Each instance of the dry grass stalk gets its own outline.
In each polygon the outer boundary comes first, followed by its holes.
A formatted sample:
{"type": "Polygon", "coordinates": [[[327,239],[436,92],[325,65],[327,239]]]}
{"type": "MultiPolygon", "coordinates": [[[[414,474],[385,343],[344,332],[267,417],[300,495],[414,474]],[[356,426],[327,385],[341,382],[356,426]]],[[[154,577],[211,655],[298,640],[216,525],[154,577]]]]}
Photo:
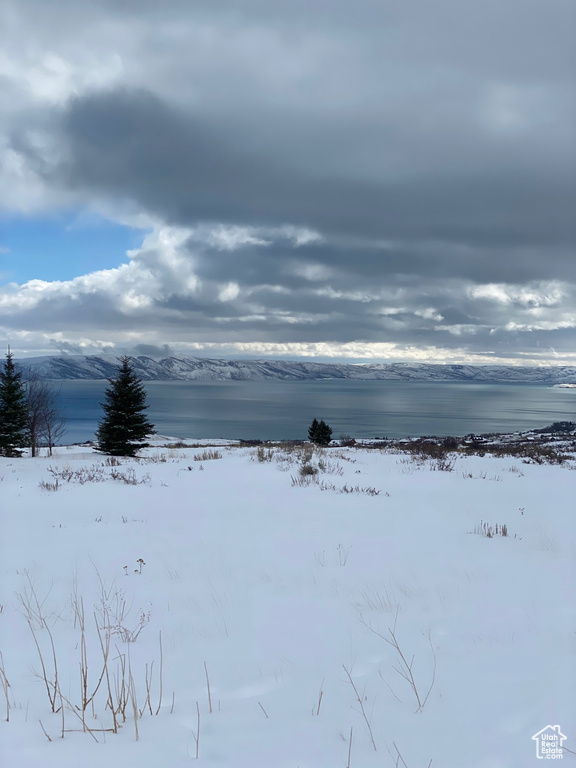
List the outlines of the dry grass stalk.
{"type": "Polygon", "coordinates": [[[195,759],[199,759],[199,747],[200,725],[200,713],[199,704],[196,700],[197,720],[197,728],[196,733],[192,731],[195,742],[196,748],[195,755],[195,759]]]}
{"type": "Polygon", "coordinates": [[[195,462],[213,460],[222,459],[223,457],[222,453],[216,450],[212,450],[208,449],[210,450],[205,450],[199,454],[195,454],[193,458],[195,462]]]}
{"type": "Polygon", "coordinates": [[[208,697],[209,709],[209,713],[211,714],[213,710],[212,709],[211,692],[210,688],[210,684],[207,667],[206,663],[204,660],[204,665],[207,684],[208,697]]]}
{"type": "MultiPolygon", "coordinates": [[[[159,631],[160,662],[159,663],[159,697],[158,706],[155,713],[157,715],[159,714],[162,702],[163,688],[163,657],[162,638],[161,631],[159,631]]],[[[172,703],[172,710],[173,708],[173,702],[172,703]]]]}
{"type": "Polygon", "coordinates": [[[353,738],[353,729],[351,726],[349,740],[348,757],[347,764],[346,768],[350,768],[351,760],[352,736],[353,738]]]}
{"type": "Polygon", "coordinates": [[[133,677],[129,666],[129,680],[128,685],[133,712],[135,733],[135,740],[139,742],[139,734],[138,725],[139,713],[137,701],[135,685],[133,677]]]}
{"type": "Polygon", "coordinates": [[[89,669],[86,640],[85,616],[83,600],[75,594],[73,598],[73,607],[75,615],[75,624],[80,628],[80,675],[81,697],[81,707],[83,724],[85,728],[85,714],[87,709],[90,704],[94,705],[94,699],[101,685],[105,674],[108,656],[109,646],[108,642],[103,650],[103,659],[102,668],[99,674],[96,684],[90,692],[88,683],[89,669]]]}
{"type": "Polygon", "coordinates": [[[142,717],[147,705],[152,716],[153,714],[150,698],[152,678],[153,666],[154,662],[152,661],[150,668],[150,676],[148,673],[148,663],[146,663],[145,668],[145,677],[146,697],[145,702],[143,707],[140,711],[140,717],[142,717]]]}
{"type": "Polygon", "coordinates": [[[5,671],[3,657],[0,650],[0,680],[4,692],[6,703],[6,722],[10,722],[10,705],[9,692],[10,684],[7,678],[5,671]]]}
{"type": "Polygon", "coordinates": [[[319,694],[317,707],[316,712],[316,716],[318,716],[320,711],[321,704],[323,696],[323,685],[325,678],[324,678],[321,683],[319,694]]]}

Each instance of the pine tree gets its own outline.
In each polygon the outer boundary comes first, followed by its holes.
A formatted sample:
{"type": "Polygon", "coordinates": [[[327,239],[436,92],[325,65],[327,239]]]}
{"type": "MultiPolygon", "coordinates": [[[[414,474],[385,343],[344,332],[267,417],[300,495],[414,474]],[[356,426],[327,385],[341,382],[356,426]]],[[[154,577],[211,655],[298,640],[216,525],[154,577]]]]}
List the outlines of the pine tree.
{"type": "Polygon", "coordinates": [[[317,442],[319,422],[316,418],[314,418],[308,430],[308,439],[313,443],[317,442]]]}
{"type": "Polygon", "coordinates": [[[332,430],[323,419],[319,422],[315,417],[308,431],[309,440],[315,444],[322,446],[328,446],[332,438],[332,430]]]}
{"type": "Polygon", "coordinates": [[[0,370],[0,455],[11,457],[21,456],[21,449],[28,445],[28,414],[25,389],[21,379],[22,374],[15,367],[12,354],[9,349],[1,372],[0,370]]]}
{"type": "Polygon", "coordinates": [[[106,402],[101,404],[105,414],[97,429],[97,450],[110,455],[127,456],[135,456],[139,449],[147,447],[148,443],[144,442],[146,435],[154,432],[154,425],[148,421],[144,412],[147,407],[145,390],[143,384],[132,368],[129,356],[121,358],[117,379],[109,379],[110,385],[105,391],[106,402]]]}

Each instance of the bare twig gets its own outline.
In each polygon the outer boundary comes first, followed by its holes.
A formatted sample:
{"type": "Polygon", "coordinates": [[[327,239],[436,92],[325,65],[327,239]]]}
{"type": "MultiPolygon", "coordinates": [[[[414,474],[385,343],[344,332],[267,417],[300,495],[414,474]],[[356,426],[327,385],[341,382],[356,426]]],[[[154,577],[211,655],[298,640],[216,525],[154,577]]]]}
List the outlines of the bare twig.
{"type": "MultiPolygon", "coordinates": [[[[394,740],[392,743],[396,752],[396,756],[395,757],[386,743],[387,750],[390,756],[395,762],[395,768],[399,768],[400,764],[405,768],[409,768],[398,748],[394,740]]],[[[433,760],[431,758],[426,768],[431,768],[433,760]]]]}
{"type": "Polygon", "coordinates": [[[258,701],[258,704],[263,712],[266,718],[268,719],[269,717],[268,713],[267,713],[262,704],[258,701]]]}
{"type": "Polygon", "coordinates": [[[409,768],[408,767],[403,758],[395,742],[392,742],[395,749],[397,753],[399,761],[400,759],[401,761],[403,766],[405,766],[405,768],[409,768]]]}
{"type": "Polygon", "coordinates": [[[323,696],[323,686],[325,679],[324,677],[321,683],[318,697],[318,701],[316,707],[316,713],[314,706],[312,709],[312,715],[316,714],[317,717],[319,714],[320,709],[323,696]]]}
{"type": "Polygon", "coordinates": [[[344,670],[353,689],[357,700],[360,706],[360,711],[364,719],[367,726],[372,744],[375,751],[377,750],[370,723],[364,708],[363,700],[358,691],[352,678],[350,673],[346,667],[342,665],[344,670]]]}
{"type": "Polygon", "coordinates": [[[50,736],[49,736],[44,727],[41,720],[39,720],[42,730],[44,734],[50,743],[52,740],[50,736]]]}
{"type": "MultiPolygon", "coordinates": [[[[87,726],[81,715],[79,715],[76,707],[64,696],[59,687],[57,693],[60,699],[61,705],[62,710],[64,701],[68,706],[69,711],[71,712],[79,719],[83,726],[83,731],[89,733],[96,742],[99,743],[98,740],[94,734],[92,729],[87,726]]],[[[62,731],[64,734],[65,730],[63,727],[62,731]]]]}
{"type": "MultiPolygon", "coordinates": [[[[365,622],[363,618],[360,619],[361,623],[395,649],[399,658],[398,664],[392,668],[408,683],[414,694],[418,705],[416,712],[420,712],[427,702],[435,682],[437,662],[436,653],[432,643],[430,634],[429,632],[428,637],[433,659],[433,665],[431,683],[425,695],[423,696],[417,686],[413,671],[414,656],[408,661],[399,644],[396,634],[396,624],[398,616],[397,612],[393,628],[388,628],[389,637],[382,634],[365,622]]],[[[381,675],[380,675],[388,687],[397,699],[399,699],[381,675]]]]}

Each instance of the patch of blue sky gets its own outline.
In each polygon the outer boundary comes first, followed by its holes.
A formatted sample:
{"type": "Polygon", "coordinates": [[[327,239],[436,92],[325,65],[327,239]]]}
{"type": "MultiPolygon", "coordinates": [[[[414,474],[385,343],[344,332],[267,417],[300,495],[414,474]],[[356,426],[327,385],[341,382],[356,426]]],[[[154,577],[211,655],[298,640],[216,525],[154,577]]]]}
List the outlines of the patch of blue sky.
{"type": "Polygon", "coordinates": [[[139,247],[148,231],[121,225],[98,215],[81,213],[77,211],[65,211],[55,215],[35,217],[0,216],[0,285],[12,282],[21,284],[33,279],[52,281],[65,281],[94,271],[118,267],[128,261],[127,251],[139,247]]]}

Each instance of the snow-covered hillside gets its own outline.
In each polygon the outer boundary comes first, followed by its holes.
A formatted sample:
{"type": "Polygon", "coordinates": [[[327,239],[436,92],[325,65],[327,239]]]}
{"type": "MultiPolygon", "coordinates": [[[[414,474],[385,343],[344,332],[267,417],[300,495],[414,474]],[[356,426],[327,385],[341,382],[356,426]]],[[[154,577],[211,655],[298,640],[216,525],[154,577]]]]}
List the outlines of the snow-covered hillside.
{"type": "MultiPolygon", "coordinates": [[[[189,357],[183,358],[168,357],[160,359],[143,356],[132,357],[132,364],[138,375],[144,380],[198,380],[335,379],[421,381],[459,381],[528,383],[550,385],[565,383],[576,383],[576,367],[561,366],[555,367],[525,367],[411,364],[406,363],[350,365],[292,361],[248,360],[221,360],[189,357]]],[[[33,369],[45,378],[58,379],[103,379],[115,376],[119,359],[112,356],[62,356],[31,358],[19,361],[20,366],[33,369]]]]}
{"type": "Polygon", "coordinates": [[[537,743],[531,737],[550,724],[566,734],[564,764],[575,762],[576,676],[574,589],[576,562],[573,459],[557,465],[532,463],[528,458],[454,455],[448,465],[396,449],[334,448],[312,454],[309,448],[217,446],[185,447],[159,438],[140,460],[111,461],[85,447],[58,448],[55,457],[0,459],[0,684],[0,736],[0,764],[22,768],[190,768],[345,768],[519,768],[535,764],[537,743]]]}

